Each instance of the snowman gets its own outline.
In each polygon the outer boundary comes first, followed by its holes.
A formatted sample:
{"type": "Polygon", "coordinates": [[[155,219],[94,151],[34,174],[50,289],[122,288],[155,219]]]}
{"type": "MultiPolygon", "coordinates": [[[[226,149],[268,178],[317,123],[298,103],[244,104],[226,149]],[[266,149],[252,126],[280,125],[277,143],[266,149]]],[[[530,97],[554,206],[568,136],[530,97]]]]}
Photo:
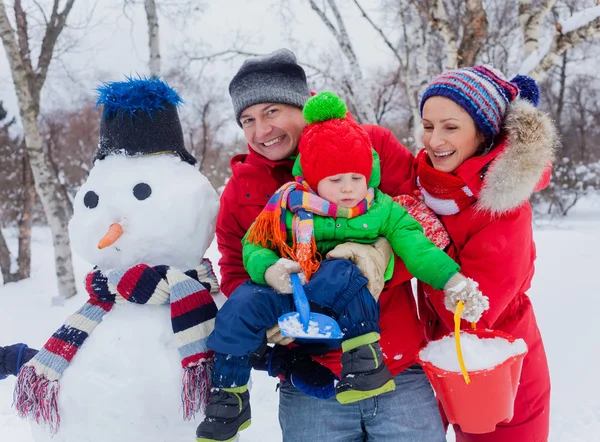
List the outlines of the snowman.
{"type": "Polygon", "coordinates": [[[32,430],[35,441],[76,442],[140,441],[149,442],[185,441],[193,438],[197,424],[194,419],[209,388],[211,354],[205,343],[213,327],[217,308],[213,298],[220,292],[210,262],[202,258],[213,239],[219,199],[208,181],[195,167],[196,160],[185,149],[177,108],[182,100],[175,91],[158,78],[108,83],[99,88],[99,103],[104,106],[101,124],[99,147],[92,170],[74,199],[74,215],[68,227],[73,249],[87,261],[97,266],[86,277],[85,287],[90,299],[58,329],[34,358],[21,369],[15,392],[15,406],[21,415],[32,420],[32,430]]]}

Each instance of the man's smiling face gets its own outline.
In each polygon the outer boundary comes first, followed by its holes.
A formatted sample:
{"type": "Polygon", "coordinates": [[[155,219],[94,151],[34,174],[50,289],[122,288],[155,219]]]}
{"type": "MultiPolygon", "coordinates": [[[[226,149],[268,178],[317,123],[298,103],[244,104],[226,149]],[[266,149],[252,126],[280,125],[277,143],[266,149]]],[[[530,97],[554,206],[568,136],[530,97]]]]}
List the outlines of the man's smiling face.
{"type": "Polygon", "coordinates": [[[278,161],[292,156],[296,151],[299,139],[306,124],[301,109],[291,105],[275,103],[261,103],[249,107],[243,111],[240,117],[240,122],[244,131],[245,137],[249,145],[254,151],[272,161],[278,161]]]}

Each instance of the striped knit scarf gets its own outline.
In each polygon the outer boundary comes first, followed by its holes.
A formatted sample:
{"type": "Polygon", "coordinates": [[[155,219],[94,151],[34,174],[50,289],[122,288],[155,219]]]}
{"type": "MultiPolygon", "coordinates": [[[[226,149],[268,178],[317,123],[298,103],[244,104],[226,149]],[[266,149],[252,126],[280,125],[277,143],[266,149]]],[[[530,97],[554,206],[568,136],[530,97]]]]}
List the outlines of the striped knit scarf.
{"type": "Polygon", "coordinates": [[[271,198],[248,232],[247,239],[250,243],[259,244],[279,251],[281,257],[291,259],[299,263],[307,279],[318,269],[320,260],[315,243],[313,214],[327,217],[342,218],[353,218],[366,213],[371,206],[374,198],[374,189],[370,188],[365,199],[353,208],[343,208],[320,197],[313,191],[302,177],[297,177],[296,181],[287,183],[280,187],[271,198]],[[286,214],[288,210],[294,214],[292,225],[292,246],[288,245],[287,239],[286,214]]]}
{"type": "Polygon", "coordinates": [[[172,329],[177,342],[183,370],[182,406],[184,419],[188,420],[195,416],[197,411],[206,405],[210,388],[210,375],[213,352],[207,348],[207,339],[213,329],[217,308],[211,295],[218,292],[219,288],[210,261],[205,259],[199,267],[183,272],[162,265],[153,267],[142,264],[126,269],[111,270],[104,273],[100,270],[91,271],[86,278],[86,289],[90,296],[87,302],[56,331],[35,357],[20,370],[14,394],[15,409],[22,418],[35,419],[38,424],[48,424],[53,435],[59,431],[60,417],[58,407],[59,379],[89,335],[116,304],[130,302],[137,304],[157,305],[170,304],[172,329]]]}
{"type": "Polygon", "coordinates": [[[430,163],[427,153],[424,148],[418,155],[417,160],[417,184],[426,205],[439,215],[452,215],[458,213],[476,201],[476,198],[471,190],[461,178],[455,175],[437,170],[430,163]]]}

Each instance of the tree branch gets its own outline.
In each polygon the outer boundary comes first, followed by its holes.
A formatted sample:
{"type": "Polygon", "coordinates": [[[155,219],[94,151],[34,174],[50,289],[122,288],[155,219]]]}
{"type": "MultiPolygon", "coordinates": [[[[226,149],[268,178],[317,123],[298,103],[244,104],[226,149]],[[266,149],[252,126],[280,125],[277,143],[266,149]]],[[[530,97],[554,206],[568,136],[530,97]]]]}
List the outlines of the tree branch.
{"type": "Polygon", "coordinates": [[[390,49],[398,61],[401,68],[402,69],[406,68],[405,67],[404,61],[398,52],[398,51],[393,45],[380,27],[376,25],[360,4],[358,0],[353,0],[355,4],[358,8],[365,19],[370,23],[373,28],[382,38],[384,42],[390,49]]]}
{"type": "Polygon", "coordinates": [[[319,8],[313,0],[309,0],[310,5],[313,10],[317,13],[323,22],[334,35],[337,40],[339,38],[337,29],[335,27],[328,18],[324,12],[324,11],[319,8]]]}
{"type": "Polygon", "coordinates": [[[58,6],[59,0],[54,0],[52,12],[43,38],[37,66],[37,72],[34,93],[39,94],[47,76],[48,69],[54,53],[54,48],[58,38],[64,27],[68,16],[73,6],[75,0],[68,0],[62,12],[58,13],[58,6]]]}
{"type": "Polygon", "coordinates": [[[561,55],[566,51],[574,47],[583,41],[598,38],[600,37],[600,16],[578,28],[563,34],[559,23],[557,25],[552,43],[550,49],[544,56],[536,67],[528,74],[537,81],[542,80],[550,69],[557,63],[561,55]]]}

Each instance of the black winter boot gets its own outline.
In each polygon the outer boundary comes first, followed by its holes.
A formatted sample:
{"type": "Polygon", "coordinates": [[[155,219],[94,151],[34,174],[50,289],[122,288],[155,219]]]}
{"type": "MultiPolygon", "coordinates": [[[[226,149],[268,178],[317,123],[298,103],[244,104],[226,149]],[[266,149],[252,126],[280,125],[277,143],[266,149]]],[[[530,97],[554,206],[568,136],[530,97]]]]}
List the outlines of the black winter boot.
{"type": "Polygon", "coordinates": [[[196,431],[197,442],[225,442],[232,441],[237,435],[241,431],[249,427],[251,423],[251,412],[249,398],[249,393],[246,385],[241,387],[213,389],[211,395],[206,411],[206,415],[204,421],[200,423],[196,431]]]}
{"type": "Polygon", "coordinates": [[[342,368],[342,377],[336,386],[336,399],[343,404],[355,402],[395,390],[395,383],[383,359],[383,355],[378,340],[380,336],[376,333],[368,333],[368,334],[356,337],[342,343],[343,352],[341,360],[342,368]]]}

